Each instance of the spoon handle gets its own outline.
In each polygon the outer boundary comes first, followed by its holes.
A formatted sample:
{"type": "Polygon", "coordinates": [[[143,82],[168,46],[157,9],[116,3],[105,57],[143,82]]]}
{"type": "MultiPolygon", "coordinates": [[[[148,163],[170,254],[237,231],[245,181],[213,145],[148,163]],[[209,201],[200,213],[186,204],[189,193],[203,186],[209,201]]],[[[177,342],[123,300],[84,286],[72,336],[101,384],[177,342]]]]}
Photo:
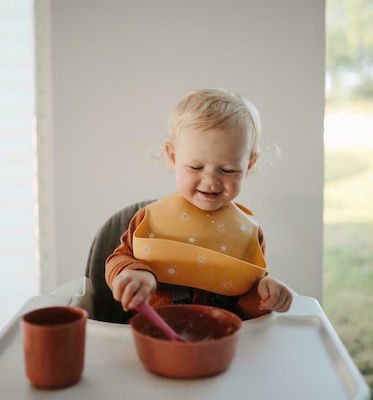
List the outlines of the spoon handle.
{"type": "Polygon", "coordinates": [[[151,323],[162,331],[170,340],[175,341],[187,341],[179,336],[167,323],[148,303],[149,302],[144,301],[136,307],[136,310],[142,314],[149,319],[151,323]]]}

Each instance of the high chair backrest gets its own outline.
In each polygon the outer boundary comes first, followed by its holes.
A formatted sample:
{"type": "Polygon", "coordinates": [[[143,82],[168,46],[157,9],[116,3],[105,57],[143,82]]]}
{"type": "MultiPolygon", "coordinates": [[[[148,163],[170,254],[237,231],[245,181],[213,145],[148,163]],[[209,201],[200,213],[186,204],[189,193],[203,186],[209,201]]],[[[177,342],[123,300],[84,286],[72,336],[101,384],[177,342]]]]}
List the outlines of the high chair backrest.
{"type": "Polygon", "coordinates": [[[89,281],[92,298],[93,314],[93,318],[101,321],[121,323],[126,323],[132,315],[132,312],[125,313],[122,308],[120,303],[114,300],[112,293],[105,280],[105,260],[114,250],[120,243],[120,236],[127,230],[129,223],[136,212],[143,207],[156,200],[149,200],[133,204],[123,209],[112,216],[97,233],[90,248],[85,274],[89,281]]]}

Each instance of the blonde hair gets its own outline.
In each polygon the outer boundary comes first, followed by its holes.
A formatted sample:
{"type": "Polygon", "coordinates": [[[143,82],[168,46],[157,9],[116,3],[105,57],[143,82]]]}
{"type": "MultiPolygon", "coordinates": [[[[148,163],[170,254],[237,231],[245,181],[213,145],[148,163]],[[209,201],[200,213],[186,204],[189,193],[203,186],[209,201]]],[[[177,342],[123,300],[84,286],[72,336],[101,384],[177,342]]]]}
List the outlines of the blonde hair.
{"type": "Polygon", "coordinates": [[[236,93],[222,89],[204,89],[187,94],[177,105],[171,115],[169,122],[168,136],[166,142],[173,143],[179,132],[186,129],[198,129],[202,131],[206,131],[212,129],[225,129],[234,127],[242,132],[247,134],[248,144],[248,149],[250,152],[250,159],[253,155],[258,156],[260,153],[259,141],[261,133],[261,126],[259,114],[254,105],[248,100],[242,96],[236,93]]]}

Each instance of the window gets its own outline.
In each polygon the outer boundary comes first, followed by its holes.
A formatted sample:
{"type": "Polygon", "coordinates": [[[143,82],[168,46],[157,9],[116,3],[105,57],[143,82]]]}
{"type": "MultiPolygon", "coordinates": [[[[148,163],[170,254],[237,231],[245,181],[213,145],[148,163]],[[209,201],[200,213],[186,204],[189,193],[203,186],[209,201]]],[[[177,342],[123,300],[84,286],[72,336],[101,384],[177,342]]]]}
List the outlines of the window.
{"type": "Polygon", "coordinates": [[[34,180],[35,173],[34,169],[33,130],[34,98],[33,4],[32,0],[21,0],[17,1],[0,1],[0,155],[0,303],[0,329],[29,297],[39,292],[39,282],[37,260],[36,208],[34,180]]]}

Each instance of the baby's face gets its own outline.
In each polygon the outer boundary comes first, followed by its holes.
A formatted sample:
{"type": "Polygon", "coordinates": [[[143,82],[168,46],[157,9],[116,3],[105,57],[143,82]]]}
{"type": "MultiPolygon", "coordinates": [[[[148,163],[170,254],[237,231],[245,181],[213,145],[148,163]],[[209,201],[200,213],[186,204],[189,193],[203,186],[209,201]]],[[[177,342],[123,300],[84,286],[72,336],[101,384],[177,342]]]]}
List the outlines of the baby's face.
{"type": "Polygon", "coordinates": [[[167,145],[166,150],[175,170],[177,186],[181,195],[194,205],[205,211],[212,211],[222,208],[234,199],[240,192],[244,178],[247,172],[249,163],[249,155],[247,149],[246,136],[235,130],[211,130],[203,132],[195,130],[179,132],[174,145],[167,145]]]}

